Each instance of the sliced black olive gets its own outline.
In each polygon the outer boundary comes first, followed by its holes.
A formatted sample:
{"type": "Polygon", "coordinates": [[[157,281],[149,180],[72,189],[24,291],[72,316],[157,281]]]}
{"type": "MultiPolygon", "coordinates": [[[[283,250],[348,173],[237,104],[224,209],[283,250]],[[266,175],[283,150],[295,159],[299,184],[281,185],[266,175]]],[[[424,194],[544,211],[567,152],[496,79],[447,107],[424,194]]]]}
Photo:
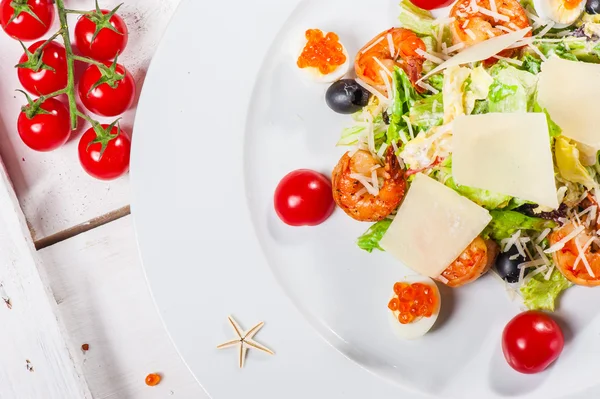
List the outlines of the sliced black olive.
{"type": "Polygon", "coordinates": [[[341,114],[351,114],[360,111],[363,107],[367,105],[371,94],[352,79],[343,79],[332,84],[326,92],[326,101],[328,106],[334,111],[341,114]]]}
{"type": "Polygon", "coordinates": [[[520,255],[516,247],[514,245],[508,252],[499,254],[496,260],[496,270],[499,276],[504,280],[509,283],[514,283],[518,282],[519,278],[520,270],[518,267],[519,264],[526,262],[526,259],[520,255]]]}
{"type": "Polygon", "coordinates": [[[587,0],[585,10],[588,14],[600,14],[600,0],[587,0]]]}
{"type": "Polygon", "coordinates": [[[382,115],[383,122],[387,125],[390,125],[390,116],[387,110],[385,110],[382,115]]]}

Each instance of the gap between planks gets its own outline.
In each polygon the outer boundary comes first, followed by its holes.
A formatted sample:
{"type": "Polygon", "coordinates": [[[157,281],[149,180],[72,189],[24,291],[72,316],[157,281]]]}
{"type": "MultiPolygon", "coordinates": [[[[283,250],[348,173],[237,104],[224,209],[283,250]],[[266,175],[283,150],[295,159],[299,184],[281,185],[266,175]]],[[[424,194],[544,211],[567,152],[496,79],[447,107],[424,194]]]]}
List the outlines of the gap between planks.
{"type": "Polygon", "coordinates": [[[122,218],[131,214],[131,209],[129,205],[118,209],[101,216],[95,218],[83,223],[61,231],[41,239],[35,241],[35,247],[38,251],[68,239],[114,221],[122,218]]]}

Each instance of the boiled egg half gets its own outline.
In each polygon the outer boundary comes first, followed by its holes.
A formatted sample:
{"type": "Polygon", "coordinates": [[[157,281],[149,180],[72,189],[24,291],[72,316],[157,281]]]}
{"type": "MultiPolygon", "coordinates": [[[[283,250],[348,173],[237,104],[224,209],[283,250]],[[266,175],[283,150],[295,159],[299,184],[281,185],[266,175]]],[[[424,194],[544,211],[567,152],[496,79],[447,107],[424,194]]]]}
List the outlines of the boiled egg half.
{"type": "Polygon", "coordinates": [[[419,338],[425,335],[434,325],[439,315],[441,304],[441,298],[439,290],[435,282],[428,277],[420,276],[409,276],[394,284],[393,295],[388,305],[391,326],[397,336],[402,339],[410,340],[419,338]]]}
{"type": "Polygon", "coordinates": [[[318,29],[308,29],[306,33],[298,54],[297,61],[297,66],[312,80],[319,83],[332,83],[341,79],[349,72],[351,64],[349,54],[339,39],[338,35],[332,32],[325,33],[318,29]]]}
{"type": "Polygon", "coordinates": [[[583,13],[585,8],[586,0],[533,0],[535,9],[539,17],[544,20],[550,20],[555,22],[554,28],[563,28],[572,24],[578,20],[583,13]]]}

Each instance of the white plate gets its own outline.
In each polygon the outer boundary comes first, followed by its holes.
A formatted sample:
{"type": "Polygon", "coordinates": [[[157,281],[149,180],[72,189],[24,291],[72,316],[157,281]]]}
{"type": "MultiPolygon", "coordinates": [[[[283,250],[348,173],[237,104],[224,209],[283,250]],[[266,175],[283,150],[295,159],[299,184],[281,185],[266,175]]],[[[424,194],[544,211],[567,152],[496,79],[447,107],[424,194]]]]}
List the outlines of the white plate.
{"type": "Polygon", "coordinates": [[[397,2],[385,0],[243,1],[213,2],[184,1],[162,43],[148,75],[138,113],[132,162],[133,208],[144,265],[161,314],[181,354],[204,387],[217,399],[260,393],[268,398],[313,396],[322,397],[395,397],[420,392],[438,397],[478,398],[487,397],[559,398],[589,389],[583,398],[599,391],[594,377],[598,366],[600,320],[590,303],[597,303],[600,291],[571,289],[562,302],[569,341],[559,362],[547,372],[534,376],[518,375],[505,364],[500,348],[501,331],[508,320],[520,310],[506,298],[503,286],[489,276],[468,287],[455,290],[443,289],[442,314],[433,332],[417,342],[398,341],[389,327],[386,307],[392,284],[409,272],[385,254],[364,254],[353,244],[366,227],[337,212],[327,223],[315,228],[292,228],[282,225],[272,210],[272,193],[280,178],[295,168],[312,168],[328,174],[342,153],[334,146],[348,118],[333,114],[324,103],[324,86],[305,81],[294,65],[304,29],[314,27],[338,32],[351,55],[378,32],[396,24],[397,2]],[[245,371],[235,370],[235,354],[215,350],[215,345],[232,337],[225,319],[232,312],[245,327],[264,319],[268,326],[256,338],[278,351],[275,359],[251,353],[245,371]],[[395,384],[388,384],[355,366],[318,339],[305,319],[332,345],[363,368],[395,384]]]}

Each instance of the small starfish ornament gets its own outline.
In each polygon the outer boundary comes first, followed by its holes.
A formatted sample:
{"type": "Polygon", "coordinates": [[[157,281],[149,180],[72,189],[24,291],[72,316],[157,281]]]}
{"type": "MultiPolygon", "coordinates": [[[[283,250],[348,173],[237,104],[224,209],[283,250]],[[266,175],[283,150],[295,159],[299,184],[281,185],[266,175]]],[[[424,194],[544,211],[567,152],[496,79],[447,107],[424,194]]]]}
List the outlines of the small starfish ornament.
{"type": "Polygon", "coordinates": [[[274,356],[273,351],[261,344],[260,344],[252,339],[264,325],[264,322],[260,322],[245,332],[242,329],[232,316],[228,316],[228,320],[233,329],[238,337],[238,338],[228,341],[217,346],[217,349],[223,349],[235,346],[239,346],[239,367],[242,368],[244,367],[246,355],[249,348],[254,348],[274,356]]]}

